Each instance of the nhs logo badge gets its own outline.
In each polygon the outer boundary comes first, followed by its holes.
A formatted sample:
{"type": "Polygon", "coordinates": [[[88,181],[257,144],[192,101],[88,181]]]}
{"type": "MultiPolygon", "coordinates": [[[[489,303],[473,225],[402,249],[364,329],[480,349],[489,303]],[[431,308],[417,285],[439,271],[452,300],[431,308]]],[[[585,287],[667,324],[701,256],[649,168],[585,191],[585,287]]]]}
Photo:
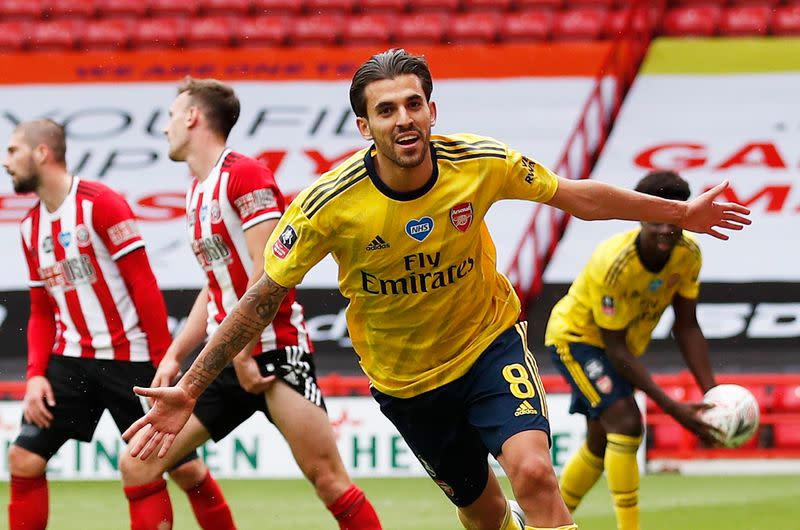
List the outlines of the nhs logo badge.
{"type": "Polygon", "coordinates": [[[407,222],[405,229],[407,235],[419,242],[422,242],[432,231],[434,226],[434,222],[432,218],[426,216],[419,219],[413,219],[407,222]]]}

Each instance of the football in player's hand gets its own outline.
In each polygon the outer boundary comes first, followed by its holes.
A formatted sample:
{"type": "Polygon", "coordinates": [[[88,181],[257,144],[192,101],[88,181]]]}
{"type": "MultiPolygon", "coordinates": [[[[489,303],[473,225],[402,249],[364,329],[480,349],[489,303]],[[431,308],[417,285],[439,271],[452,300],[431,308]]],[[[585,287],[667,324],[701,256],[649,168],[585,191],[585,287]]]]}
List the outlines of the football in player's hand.
{"type": "Polygon", "coordinates": [[[751,439],[759,425],[759,406],[756,399],[750,391],[741,386],[733,384],[724,384],[711,388],[704,396],[703,402],[714,406],[701,412],[703,420],[717,428],[722,432],[716,437],[722,446],[736,449],[751,439]]]}

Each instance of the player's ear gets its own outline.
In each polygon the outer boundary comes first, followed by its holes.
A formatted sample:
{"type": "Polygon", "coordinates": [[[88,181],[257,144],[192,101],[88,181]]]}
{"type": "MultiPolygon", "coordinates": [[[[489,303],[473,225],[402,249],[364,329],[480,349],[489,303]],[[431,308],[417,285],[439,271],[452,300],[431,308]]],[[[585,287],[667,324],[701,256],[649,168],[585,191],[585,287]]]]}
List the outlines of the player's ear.
{"type": "Polygon", "coordinates": [[[44,163],[47,159],[50,152],[49,147],[45,144],[38,144],[33,150],[33,158],[36,163],[40,165],[44,163]]]}
{"type": "Polygon", "coordinates": [[[357,117],[356,120],[357,126],[361,135],[364,139],[369,141],[373,140],[373,138],[369,124],[366,118],[361,117],[357,117]]]}
{"type": "Polygon", "coordinates": [[[195,106],[189,106],[186,111],[186,124],[187,128],[191,128],[195,126],[198,122],[200,114],[199,107],[195,106]]]}
{"type": "Polygon", "coordinates": [[[431,121],[431,127],[435,126],[436,122],[437,115],[437,111],[435,102],[431,101],[428,104],[430,109],[431,121]]]}

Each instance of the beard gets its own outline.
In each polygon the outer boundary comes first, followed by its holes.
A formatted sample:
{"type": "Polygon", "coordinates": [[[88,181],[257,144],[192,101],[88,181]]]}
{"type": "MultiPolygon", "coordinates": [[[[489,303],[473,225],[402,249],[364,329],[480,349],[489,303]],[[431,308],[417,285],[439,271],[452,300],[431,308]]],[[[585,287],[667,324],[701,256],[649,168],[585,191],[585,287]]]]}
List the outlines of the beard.
{"type": "Polygon", "coordinates": [[[26,178],[13,181],[13,186],[15,193],[19,194],[23,194],[35,192],[38,188],[40,184],[40,178],[38,174],[34,173],[30,173],[26,178]]]}

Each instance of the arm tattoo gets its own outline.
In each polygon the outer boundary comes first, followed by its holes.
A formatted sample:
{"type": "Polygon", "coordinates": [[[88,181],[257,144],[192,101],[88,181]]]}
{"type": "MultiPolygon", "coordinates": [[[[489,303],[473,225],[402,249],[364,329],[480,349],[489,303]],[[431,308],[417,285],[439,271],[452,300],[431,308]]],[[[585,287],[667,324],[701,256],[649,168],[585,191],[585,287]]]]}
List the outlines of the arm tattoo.
{"type": "Polygon", "coordinates": [[[233,310],[224,320],[193,364],[186,376],[187,382],[199,395],[235,356],[272,321],[288,289],[277,284],[267,277],[264,276],[248,290],[233,310]]]}

